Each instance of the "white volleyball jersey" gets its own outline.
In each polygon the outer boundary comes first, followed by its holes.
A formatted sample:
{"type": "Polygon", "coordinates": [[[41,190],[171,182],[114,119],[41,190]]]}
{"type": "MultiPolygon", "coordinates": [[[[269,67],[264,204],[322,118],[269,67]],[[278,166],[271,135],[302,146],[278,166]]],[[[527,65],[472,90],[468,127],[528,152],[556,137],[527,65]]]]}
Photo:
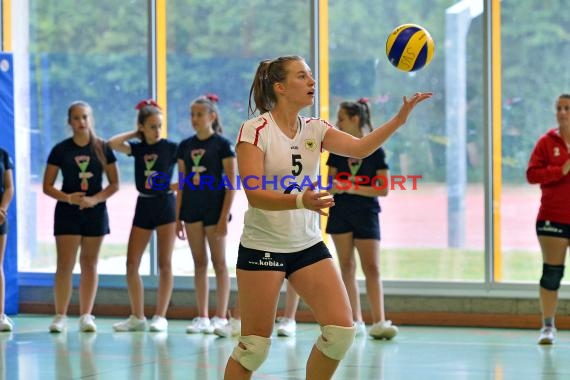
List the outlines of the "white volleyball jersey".
{"type": "MultiPolygon", "coordinates": [[[[326,131],[332,126],[325,121],[317,118],[308,118],[300,117],[300,127],[295,137],[291,139],[280,130],[268,112],[247,121],[240,128],[236,145],[242,142],[251,143],[264,152],[264,188],[282,193],[296,194],[318,179],[322,144],[326,131]]],[[[255,208],[249,205],[244,218],[244,228],[241,238],[241,244],[247,248],[282,253],[295,252],[308,248],[322,240],[319,224],[319,214],[305,209],[270,211],[255,208]]],[[[247,181],[242,185],[247,189],[247,181]]]]}

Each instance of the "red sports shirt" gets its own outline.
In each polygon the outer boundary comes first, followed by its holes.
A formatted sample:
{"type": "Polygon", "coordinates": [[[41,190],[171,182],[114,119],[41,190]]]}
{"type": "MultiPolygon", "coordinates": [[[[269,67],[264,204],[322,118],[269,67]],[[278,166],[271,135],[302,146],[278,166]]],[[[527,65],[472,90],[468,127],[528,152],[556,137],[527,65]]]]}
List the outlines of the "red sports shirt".
{"type": "Polygon", "coordinates": [[[569,149],[563,139],[560,135],[558,129],[552,129],[539,138],[532,152],[528,165],[526,173],[527,179],[530,184],[540,184],[542,194],[541,203],[537,217],[537,220],[546,221],[552,221],[566,224],[570,224],[570,173],[564,176],[561,168],[570,157],[569,149]]]}

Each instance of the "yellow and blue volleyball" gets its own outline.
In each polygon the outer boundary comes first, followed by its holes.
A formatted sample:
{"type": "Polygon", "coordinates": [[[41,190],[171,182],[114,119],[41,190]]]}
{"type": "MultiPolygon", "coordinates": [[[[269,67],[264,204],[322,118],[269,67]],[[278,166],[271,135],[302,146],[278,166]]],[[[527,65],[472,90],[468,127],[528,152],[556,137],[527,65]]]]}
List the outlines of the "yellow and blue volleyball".
{"type": "Polygon", "coordinates": [[[435,44],[429,32],[424,28],[415,24],[404,24],[395,28],[390,34],[386,42],[386,54],[391,64],[402,71],[411,72],[416,71],[428,65],[434,56],[435,44]]]}

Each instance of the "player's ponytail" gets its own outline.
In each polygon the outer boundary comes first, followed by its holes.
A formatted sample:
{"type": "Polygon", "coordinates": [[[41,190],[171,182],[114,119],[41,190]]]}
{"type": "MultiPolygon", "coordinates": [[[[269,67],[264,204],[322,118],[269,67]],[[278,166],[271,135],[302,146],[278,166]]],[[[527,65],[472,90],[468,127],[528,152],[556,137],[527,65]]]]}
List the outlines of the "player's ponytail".
{"type": "Polygon", "coordinates": [[[248,106],[248,110],[251,117],[258,111],[262,113],[271,111],[277,102],[277,98],[273,87],[275,83],[282,82],[286,79],[287,72],[286,65],[292,61],[305,61],[301,56],[285,56],[270,60],[264,60],[260,62],[255,74],[250,90],[248,106]]]}
{"type": "Polygon", "coordinates": [[[360,126],[362,129],[365,125],[368,128],[369,132],[372,132],[373,128],[371,121],[371,114],[369,104],[369,99],[367,98],[360,98],[357,102],[360,106],[361,107],[360,126]]]}

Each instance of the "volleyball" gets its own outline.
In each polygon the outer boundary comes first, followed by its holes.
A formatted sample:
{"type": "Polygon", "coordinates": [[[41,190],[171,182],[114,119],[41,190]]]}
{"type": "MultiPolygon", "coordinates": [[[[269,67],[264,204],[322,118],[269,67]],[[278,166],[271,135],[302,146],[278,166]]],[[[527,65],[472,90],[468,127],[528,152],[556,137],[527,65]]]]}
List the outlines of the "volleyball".
{"type": "Polygon", "coordinates": [[[391,64],[400,70],[407,72],[411,72],[419,70],[429,64],[433,57],[435,49],[435,44],[429,32],[424,28],[415,24],[404,24],[395,28],[390,34],[386,42],[386,54],[391,64]]]}

